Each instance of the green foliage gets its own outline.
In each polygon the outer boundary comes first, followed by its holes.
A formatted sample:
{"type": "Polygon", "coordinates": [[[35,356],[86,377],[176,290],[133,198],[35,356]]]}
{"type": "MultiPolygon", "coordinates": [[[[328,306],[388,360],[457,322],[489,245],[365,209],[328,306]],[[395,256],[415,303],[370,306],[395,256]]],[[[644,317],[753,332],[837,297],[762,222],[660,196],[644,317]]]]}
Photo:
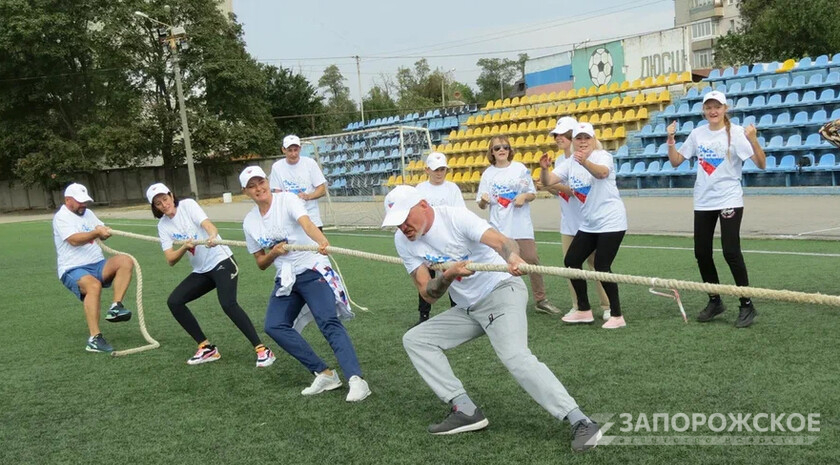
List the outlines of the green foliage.
{"type": "Polygon", "coordinates": [[[325,111],[322,97],[318,95],[317,90],[304,76],[294,73],[289,69],[272,66],[263,66],[263,71],[267,76],[266,81],[265,98],[269,105],[270,114],[274,118],[280,139],[287,134],[295,134],[304,137],[320,134],[323,129],[323,115],[313,116],[307,118],[291,117],[297,115],[317,115],[325,111]]]}
{"type": "Polygon", "coordinates": [[[740,0],[739,5],[741,17],[741,24],[736,33],[731,33],[719,39],[715,46],[715,56],[716,66],[751,64],[756,62],[783,61],[790,58],[797,59],[807,56],[815,57],[824,54],[830,55],[840,51],[840,24],[832,13],[836,10],[836,3],[829,0],[811,0],[792,3],[784,0],[740,0]]]}
{"type": "Polygon", "coordinates": [[[350,123],[360,119],[356,103],[351,100],[349,88],[344,83],[346,80],[336,65],[330,65],[325,70],[318,83],[318,88],[324,88],[328,98],[326,107],[327,113],[324,119],[324,126],[328,133],[336,133],[340,131],[350,123]]]}
{"type": "Polygon", "coordinates": [[[528,54],[519,54],[517,60],[493,58],[483,58],[478,60],[477,64],[482,70],[476,81],[479,91],[476,97],[478,102],[484,102],[499,99],[502,95],[509,96],[513,89],[513,84],[516,79],[520,78],[524,78],[524,65],[528,58],[528,54]]]}

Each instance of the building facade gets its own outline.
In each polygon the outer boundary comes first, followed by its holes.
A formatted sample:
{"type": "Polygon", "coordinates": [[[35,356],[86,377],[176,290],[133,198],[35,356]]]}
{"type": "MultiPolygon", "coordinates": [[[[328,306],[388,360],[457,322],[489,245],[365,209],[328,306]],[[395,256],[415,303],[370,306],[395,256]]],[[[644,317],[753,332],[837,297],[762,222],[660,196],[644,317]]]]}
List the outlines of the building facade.
{"type": "Polygon", "coordinates": [[[738,0],[674,0],[675,6],[675,27],[687,27],[690,35],[690,49],[689,60],[693,69],[708,69],[714,67],[714,48],[717,38],[731,31],[735,31],[740,24],[740,15],[738,5],[738,0]]]}

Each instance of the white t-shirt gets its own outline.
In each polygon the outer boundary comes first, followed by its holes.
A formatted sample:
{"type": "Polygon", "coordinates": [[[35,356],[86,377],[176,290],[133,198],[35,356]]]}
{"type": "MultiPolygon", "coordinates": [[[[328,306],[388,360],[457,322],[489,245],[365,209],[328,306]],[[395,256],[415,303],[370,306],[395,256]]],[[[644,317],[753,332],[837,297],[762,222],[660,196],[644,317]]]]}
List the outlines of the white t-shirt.
{"type": "MultiPolygon", "coordinates": [[[[326,179],[314,159],[301,156],[297,163],[291,165],[284,159],[279,160],[272,165],[269,181],[271,189],[277,189],[295,194],[303,193],[312,194],[318,186],[326,183],[326,179]]],[[[317,199],[305,201],[305,205],[311,220],[316,226],[323,226],[321,218],[317,199]]]]}
{"type": "MultiPolygon", "coordinates": [[[[308,215],[303,200],[290,192],[272,193],[272,204],[265,216],[261,215],[257,205],[248,213],[244,220],[243,225],[248,251],[252,254],[264,249],[268,249],[285,239],[289,244],[312,245],[318,245],[305,232],[298,222],[299,218],[308,215]]],[[[314,252],[296,251],[277,257],[274,262],[278,277],[284,263],[291,263],[294,275],[299,274],[318,265],[328,266],[329,262],[327,257],[314,252]]]]}
{"type": "Polygon", "coordinates": [[[515,197],[522,193],[537,193],[530,172],[524,164],[515,161],[503,169],[491,166],[486,169],[482,175],[475,201],[480,202],[482,194],[487,193],[490,197],[489,209],[490,209],[489,221],[492,226],[508,237],[515,239],[534,239],[533,225],[530,214],[530,204],[526,202],[522,207],[517,208],[513,205],[515,197]]]}
{"type": "MultiPolygon", "coordinates": [[[[441,206],[433,208],[435,216],[433,224],[427,233],[413,241],[408,240],[399,229],[395,234],[395,245],[399,256],[403,259],[405,268],[410,274],[422,265],[468,260],[479,263],[506,264],[505,260],[494,250],[480,242],[482,235],[491,227],[488,223],[466,208],[456,207],[441,206]]],[[[491,292],[498,283],[512,276],[508,274],[499,272],[477,272],[472,275],[453,282],[449,288],[450,296],[459,307],[470,307],[491,292]]]]}
{"type": "Polygon", "coordinates": [[[728,158],[727,154],[727,133],[725,127],[713,132],[707,125],[695,128],[678,151],[687,159],[698,157],[698,168],[694,191],[694,210],[704,211],[743,207],[743,191],[741,185],[741,179],[743,162],[754,154],[752,147],[745,135],[743,127],[733,124],[730,129],[731,135],[731,143],[728,158]]]}
{"type": "MultiPolygon", "coordinates": [[[[209,237],[208,233],[201,227],[201,223],[209,218],[202,209],[193,199],[181,199],[177,207],[175,216],[171,218],[165,215],[159,219],[158,230],[162,250],[167,250],[173,248],[173,242],[177,240],[186,240],[191,239],[197,242],[205,242],[209,237]]],[[[220,245],[211,248],[204,245],[199,245],[186,253],[195,273],[206,273],[213,270],[218,264],[231,256],[231,250],[226,246],[220,245]]],[[[217,239],[222,239],[220,234],[217,239]]]]}
{"type": "Polygon", "coordinates": [[[74,246],[68,243],[66,239],[76,233],[93,231],[96,226],[105,224],[88,208],[82,216],[77,215],[63,205],[54,216],[53,225],[54,241],[57,253],[57,265],[58,277],[61,278],[67,270],[105,260],[101,248],[93,241],[80,246],[74,246]]]}
{"type": "MultiPolygon", "coordinates": [[[[560,230],[561,234],[573,236],[577,233],[582,223],[582,214],[581,212],[582,204],[578,198],[574,196],[569,196],[560,191],[558,194],[561,212],[561,219],[560,230]]],[[[567,157],[561,155],[555,162],[555,166],[553,173],[561,178],[562,183],[568,185],[568,166],[563,167],[572,163],[576,163],[571,156],[567,157]],[[561,173],[565,173],[566,178],[561,177],[561,173]]]]}
{"type": "Polygon", "coordinates": [[[597,233],[627,231],[627,219],[625,207],[620,197],[616,182],[616,173],[612,155],[603,150],[595,150],[589,157],[589,162],[609,167],[609,175],[603,179],[597,179],[579,163],[574,161],[562,164],[555,172],[564,184],[568,184],[573,189],[575,197],[581,202],[581,221],[579,230],[584,232],[597,233]]]}
{"type": "Polygon", "coordinates": [[[416,188],[423,198],[432,206],[445,206],[466,207],[466,205],[459,187],[454,182],[446,181],[440,185],[433,185],[428,180],[417,185],[416,188]]]}

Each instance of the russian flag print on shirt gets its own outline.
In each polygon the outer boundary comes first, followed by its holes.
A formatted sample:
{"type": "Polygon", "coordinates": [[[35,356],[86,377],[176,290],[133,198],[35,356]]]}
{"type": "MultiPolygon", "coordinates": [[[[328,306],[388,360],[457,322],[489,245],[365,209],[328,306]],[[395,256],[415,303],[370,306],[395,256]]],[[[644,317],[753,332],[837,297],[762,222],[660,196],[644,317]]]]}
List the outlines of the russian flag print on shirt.
{"type": "Polygon", "coordinates": [[[306,188],[302,186],[302,185],[298,183],[293,181],[289,181],[284,179],[283,182],[284,185],[283,190],[297,195],[298,194],[306,192],[306,188]]]}
{"type": "Polygon", "coordinates": [[[585,203],[591,188],[591,182],[577,177],[573,175],[569,179],[569,185],[572,190],[574,195],[581,203],[585,203]]]}
{"type": "Polygon", "coordinates": [[[699,154],[698,158],[700,167],[709,175],[711,176],[724,159],[724,157],[718,154],[718,152],[711,148],[703,145],[699,145],[698,150],[699,154]]]}
{"type": "Polygon", "coordinates": [[[508,208],[515,198],[517,194],[516,190],[509,187],[497,184],[493,184],[493,192],[496,199],[499,204],[504,208],[508,208]]]}

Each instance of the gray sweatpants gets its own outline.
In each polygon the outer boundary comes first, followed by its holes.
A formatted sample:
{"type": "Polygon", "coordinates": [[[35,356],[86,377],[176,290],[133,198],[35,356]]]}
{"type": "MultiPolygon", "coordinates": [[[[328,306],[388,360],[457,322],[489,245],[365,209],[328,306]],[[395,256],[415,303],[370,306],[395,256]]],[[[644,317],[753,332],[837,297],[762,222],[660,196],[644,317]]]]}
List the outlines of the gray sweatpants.
{"type": "Polygon", "coordinates": [[[498,357],[520,385],[533,399],[553,416],[562,420],[572,410],[578,407],[563,385],[551,371],[531,353],[527,343],[527,331],[526,306],[528,299],[527,289],[521,278],[513,277],[499,283],[492,292],[468,309],[454,307],[409,330],[403,337],[403,344],[416,370],[439,398],[446,403],[466,392],[461,382],[453,372],[444,351],[458,346],[486,333],[498,357]]]}

